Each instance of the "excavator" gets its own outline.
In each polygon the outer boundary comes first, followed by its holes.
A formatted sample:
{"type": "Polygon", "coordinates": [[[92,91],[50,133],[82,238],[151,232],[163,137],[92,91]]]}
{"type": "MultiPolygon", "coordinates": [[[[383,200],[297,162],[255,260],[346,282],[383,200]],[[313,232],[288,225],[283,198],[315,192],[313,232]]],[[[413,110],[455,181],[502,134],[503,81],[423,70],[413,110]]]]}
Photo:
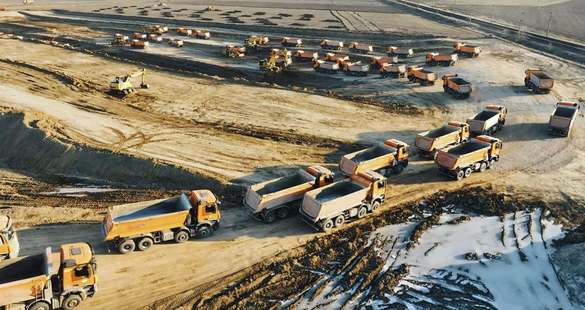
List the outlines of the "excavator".
{"type": "Polygon", "coordinates": [[[145,68],[135,72],[124,76],[118,76],[114,78],[110,84],[110,92],[117,96],[121,97],[125,97],[134,92],[135,90],[134,86],[131,80],[136,77],[141,77],[141,81],[140,88],[146,89],[149,88],[149,85],[145,83],[145,68]]]}
{"type": "Polygon", "coordinates": [[[286,70],[292,63],[291,52],[286,49],[273,49],[268,57],[259,61],[259,66],[261,70],[267,73],[279,73],[286,70]]]}

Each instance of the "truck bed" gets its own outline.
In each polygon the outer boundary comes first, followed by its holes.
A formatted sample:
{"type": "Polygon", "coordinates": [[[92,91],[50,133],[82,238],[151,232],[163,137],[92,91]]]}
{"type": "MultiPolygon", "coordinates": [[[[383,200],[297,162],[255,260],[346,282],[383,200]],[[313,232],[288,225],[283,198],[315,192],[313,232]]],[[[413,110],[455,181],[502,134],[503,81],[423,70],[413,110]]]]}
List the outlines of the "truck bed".
{"type": "Polygon", "coordinates": [[[459,130],[458,128],[446,125],[439,128],[429,131],[428,134],[424,135],[425,137],[434,139],[451,133],[455,132],[459,130]]]}
{"type": "Polygon", "coordinates": [[[294,175],[288,176],[273,180],[268,183],[262,183],[260,188],[252,188],[260,195],[265,195],[273,193],[292,187],[311,181],[311,179],[299,173],[295,173],[294,175]]]}
{"type": "Polygon", "coordinates": [[[454,155],[458,156],[466,154],[488,147],[486,144],[478,142],[470,141],[470,142],[457,146],[449,150],[448,153],[454,155]]]}
{"type": "Polygon", "coordinates": [[[338,182],[332,186],[326,187],[316,195],[315,194],[315,199],[322,204],[335,199],[341,197],[348,195],[357,191],[362,190],[360,189],[364,188],[352,182],[338,182]]]}
{"type": "Polygon", "coordinates": [[[464,85],[471,84],[465,80],[461,78],[456,77],[454,78],[449,79],[454,83],[458,85],[464,85]]]}
{"type": "Polygon", "coordinates": [[[560,106],[555,110],[554,116],[562,117],[567,118],[573,118],[577,110],[573,108],[569,108],[560,106]]]}
{"type": "Polygon", "coordinates": [[[477,114],[473,119],[474,120],[485,121],[491,118],[496,115],[498,115],[498,112],[485,110],[477,114]]]}
{"type": "Polygon", "coordinates": [[[124,210],[123,206],[112,207],[112,218],[114,222],[121,222],[159,215],[168,214],[182,211],[186,211],[190,209],[190,204],[189,200],[185,194],[180,195],[182,196],[172,198],[153,204],[146,204],[141,207],[129,208],[128,210],[124,210]]]}
{"type": "Polygon", "coordinates": [[[396,149],[395,149],[388,147],[376,146],[359,152],[355,154],[355,156],[349,158],[353,161],[357,163],[370,160],[378,157],[396,152],[396,149]]]}
{"type": "Polygon", "coordinates": [[[39,276],[44,274],[43,266],[44,266],[43,258],[44,256],[42,253],[37,255],[30,256],[20,259],[15,262],[12,260],[7,261],[1,264],[0,265],[0,285],[7,283],[31,278],[39,276]]]}

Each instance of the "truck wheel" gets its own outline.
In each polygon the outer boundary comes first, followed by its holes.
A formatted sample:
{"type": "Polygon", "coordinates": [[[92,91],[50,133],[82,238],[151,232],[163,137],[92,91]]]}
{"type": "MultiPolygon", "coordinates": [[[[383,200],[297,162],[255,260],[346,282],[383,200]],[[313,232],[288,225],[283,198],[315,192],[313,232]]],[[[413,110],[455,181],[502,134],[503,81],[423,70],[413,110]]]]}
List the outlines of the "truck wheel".
{"type": "Polygon", "coordinates": [[[189,234],[186,231],[182,230],[178,232],[175,235],[174,241],[177,243],[182,243],[186,242],[189,238],[189,234]]]}
{"type": "Polygon", "coordinates": [[[488,167],[489,169],[493,168],[493,165],[494,167],[496,161],[495,159],[491,159],[489,162],[488,167]]]}
{"type": "Polygon", "coordinates": [[[395,165],[392,169],[395,174],[399,174],[404,170],[404,166],[402,164],[399,164],[395,165]]]}
{"type": "Polygon", "coordinates": [[[457,180],[462,180],[465,176],[465,172],[462,170],[460,170],[458,171],[456,176],[457,180]]]}
{"type": "Polygon", "coordinates": [[[465,178],[469,177],[471,175],[472,171],[472,169],[470,168],[466,168],[464,171],[465,178]]]}
{"type": "Polygon", "coordinates": [[[207,226],[203,226],[197,230],[197,234],[199,238],[203,239],[208,237],[212,234],[212,230],[207,226]]]}
{"type": "Polygon", "coordinates": [[[486,162],[482,162],[480,165],[480,170],[479,168],[480,172],[481,172],[485,171],[487,168],[487,164],[486,162]]]}
{"type": "Polygon", "coordinates": [[[148,237],[144,237],[138,242],[137,247],[140,251],[145,251],[149,249],[153,244],[153,239],[152,239],[148,237]]]}
{"type": "Polygon", "coordinates": [[[44,302],[38,302],[32,305],[32,306],[27,309],[29,310],[50,310],[52,309],[50,305],[48,303],[44,302]]]}
{"type": "Polygon", "coordinates": [[[322,223],[322,230],[326,232],[331,230],[334,226],[334,224],[332,220],[330,219],[328,219],[322,223]]]}
{"type": "Polygon", "coordinates": [[[134,251],[136,246],[134,240],[130,239],[126,239],[118,245],[118,252],[122,254],[127,254],[134,251]]]}
{"type": "Polygon", "coordinates": [[[371,211],[374,212],[380,207],[380,203],[379,201],[375,201],[372,205],[371,211]]]}
{"type": "Polygon", "coordinates": [[[63,309],[66,310],[70,310],[74,309],[80,305],[82,301],[82,297],[76,294],[72,294],[68,296],[67,296],[64,301],[63,304],[63,309]]]}
{"type": "Polygon", "coordinates": [[[362,218],[366,216],[367,212],[367,208],[363,206],[358,210],[358,212],[357,217],[361,219],[362,218]]]}
{"type": "Polygon", "coordinates": [[[270,211],[270,212],[265,213],[264,218],[264,222],[267,223],[273,223],[275,222],[277,217],[276,216],[275,212],[270,211]]]}
{"type": "Polygon", "coordinates": [[[343,225],[345,221],[345,217],[342,215],[341,215],[335,218],[335,227],[339,227],[343,225]]]}
{"type": "Polygon", "coordinates": [[[288,217],[289,213],[289,208],[287,207],[282,207],[284,208],[280,208],[277,212],[277,215],[279,219],[284,219],[288,217]]]}

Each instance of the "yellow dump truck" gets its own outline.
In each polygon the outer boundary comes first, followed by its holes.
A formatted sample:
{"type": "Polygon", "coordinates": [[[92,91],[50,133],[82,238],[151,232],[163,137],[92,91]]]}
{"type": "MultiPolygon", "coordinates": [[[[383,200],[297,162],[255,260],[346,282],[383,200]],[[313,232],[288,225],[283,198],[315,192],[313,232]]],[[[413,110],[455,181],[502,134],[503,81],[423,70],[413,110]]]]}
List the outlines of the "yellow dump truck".
{"type": "Polygon", "coordinates": [[[300,170],[294,174],[252,185],[248,189],[243,200],[243,204],[249,209],[254,217],[267,223],[271,223],[278,219],[285,218],[299,207],[304,194],[309,191],[329,184],[333,182],[333,173],[328,169],[321,166],[312,166],[304,170],[300,170]]]}
{"type": "Polygon", "coordinates": [[[482,172],[494,166],[495,162],[499,161],[502,147],[502,143],[499,139],[485,135],[481,135],[455,147],[448,150],[438,150],[435,160],[439,168],[440,172],[453,178],[459,180],[470,176],[472,172],[477,171],[482,172]]]}
{"type": "Polygon", "coordinates": [[[244,43],[245,47],[251,48],[255,48],[260,45],[264,45],[268,44],[269,40],[270,39],[266,36],[252,35],[250,36],[244,40],[244,43]]]}
{"type": "Polygon", "coordinates": [[[320,41],[320,45],[322,49],[331,50],[342,50],[342,49],[344,46],[344,42],[340,41],[330,40],[324,39],[320,41]]]}
{"type": "Polygon", "coordinates": [[[183,243],[191,237],[206,238],[219,228],[220,221],[219,202],[213,193],[208,190],[198,190],[188,193],[184,193],[176,197],[164,200],[134,203],[110,207],[104,219],[103,228],[104,239],[108,248],[113,248],[123,255],[138,249],[144,251],[148,249],[155,243],[173,240],[178,243],[183,243]]]}
{"type": "Polygon", "coordinates": [[[534,68],[529,69],[525,70],[525,75],[524,82],[526,87],[532,91],[537,94],[542,94],[549,93],[552,89],[554,85],[554,79],[547,75],[543,70],[534,68]]]}
{"type": "Polygon", "coordinates": [[[458,99],[462,99],[469,98],[471,94],[473,89],[471,83],[461,78],[456,74],[447,74],[442,77],[443,82],[443,86],[444,92],[449,94],[453,96],[458,99]]]}
{"type": "Polygon", "coordinates": [[[452,121],[439,128],[421,133],[416,136],[415,145],[423,157],[434,156],[437,150],[439,150],[468,141],[470,137],[470,131],[469,126],[467,123],[452,121]]]}
{"type": "Polygon", "coordinates": [[[398,78],[402,78],[406,77],[406,65],[393,64],[385,63],[380,69],[380,73],[383,78],[389,77],[398,78]]]}
{"type": "Polygon", "coordinates": [[[374,212],[384,202],[387,181],[385,177],[373,171],[365,171],[352,176],[348,179],[342,180],[318,189],[307,192],[304,196],[300,212],[302,219],[313,227],[323,231],[328,231],[335,227],[340,227],[348,220],[355,218],[363,218],[369,213],[374,212]]]}
{"type": "Polygon", "coordinates": [[[61,245],[58,252],[54,253],[50,247],[42,254],[25,257],[0,263],[0,309],[15,309],[40,310],[63,309],[68,310],[76,308],[86,299],[95,295],[97,286],[96,261],[91,247],[87,242],[61,245]]]}
{"type": "Polygon", "coordinates": [[[421,85],[425,86],[426,85],[434,85],[437,78],[437,74],[431,71],[423,69],[424,68],[413,66],[409,66],[407,69],[407,77],[409,81],[413,82],[417,82],[421,85]]]}
{"type": "Polygon", "coordinates": [[[580,108],[579,104],[576,102],[559,102],[556,106],[555,110],[550,117],[548,130],[551,135],[567,137],[570,133],[577,115],[577,113],[580,108]]]}
{"type": "Polygon", "coordinates": [[[456,42],[453,47],[454,49],[454,53],[461,54],[465,55],[469,57],[478,57],[481,52],[481,51],[480,47],[475,46],[471,45],[467,45],[463,43],[459,42],[456,42]]]}
{"type": "Polygon", "coordinates": [[[431,53],[427,53],[426,58],[426,64],[432,66],[438,65],[447,66],[453,66],[458,60],[458,55],[456,54],[452,54],[446,55],[448,54],[431,53]]]}
{"type": "Polygon", "coordinates": [[[18,256],[20,248],[17,235],[13,228],[13,224],[11,218],[6,215],[0,215],[0,261],[4,259],[8,259],[15,258],[18,256]]]}
{"type": "Polygon", "coordinates": [[[407,143],[394,139],[389,139],[378,145],[352,153],[343,156],[340,162],[339,167],[342,172],[348,175],[353,175],[361,172],[370,170],[375,171],[379,171],[383,174],[395,173],[399,175],[408,165],[408,160],[409,156],[407,143]]]}
{"type": "Polygon", "coordinates": [[[478,135],[485,135],[483,134],[492,135],[502,129],[505,124],[506,119],[507,115],[507,110],[504,106],[496,105],[487,105],[486,107],[472,118],[467,120],[467,122],[470,126],[471,133],[478,135]]]}

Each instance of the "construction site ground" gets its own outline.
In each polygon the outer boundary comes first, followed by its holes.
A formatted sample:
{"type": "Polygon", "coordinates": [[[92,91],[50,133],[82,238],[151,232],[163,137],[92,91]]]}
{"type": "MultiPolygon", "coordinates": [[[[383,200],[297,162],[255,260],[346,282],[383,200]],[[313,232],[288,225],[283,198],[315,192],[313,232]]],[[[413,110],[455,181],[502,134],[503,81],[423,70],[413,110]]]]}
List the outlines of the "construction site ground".
{"type": "MultiPolygon", "coordinates": [[[[552,138],[547,133],[547,122],[556,102],[562,99],[578,100],[584,97],[585,68],[467,29],[457,29],[420,18],[413,30],[384,24],[384,14],[395,12],[397,20],[411,18],[390,7],[369,3],[350,9],[351,3],[345,3],[344,12],[365,11],[357,15],[346,12],[331,18],[332,10],[292,8],[220,7],[222,11],[209,14],[214,21],[220,22],[222,12],[241,10],[241,14],[263,11],[271,16],[286,13],[298,17],[313,13],[315,23],[295,27],[290,19],[278,27],[249,25],[247,29],[234,22],[207,29],[213,34],[210,40],[187,39],[184,49],[154,44],[147,51],[108,46],[115,32],[138,32],[147,21],[132,19],[128,16],[154,17],[153,22],[165,24],[164,16],[141,15],[134,12],[141,3],[119,14],[101,3],[67,5],[67,0],[57,7],[78,12],[46,11],[44,6],[23,15],[6,12],[0,25],[0,137],[0,212],[14,216],[24,256],[42,251],[45,246],[78,241],[89,241],[98,251],[99,294],[83,303],[82,309],[159,308],[190,305],[217,292],[263,262],[310,250],[302,247],[308,242],[325,242],[329,237],[315,232],[296,216],[268,226],[249,217],[241,202],[246,185],[283,175],[309,164],[322,164],[334,169],[342,155],[393,137],[413,145],[417,133],[437,127],[450,120],[466,121],[487,104],[505,104],[509,114],[505,128],[495,135],[504,141],[502,159],[495,168],[456,183],[439,174],[435,162],[413,156],[407,169],[400,175],[390,177],[385,210],[419,202],[440,191],[453,192],[478,187],[493,195],[502,190],[518,199],[539,197],[567,229],[581,225],[585,195],[585,120],[579,116],[570,138],[552,138]],[[344,38],[376,45],[374,55],[383,55],[382,48],[397,43],[414,47],[418,55],[407,63],[423,64],[425,51],[450,51],[453,42],[460,39],[482,46],[484,52],[476,59],[463,58],[453,67],[434,67],[439,76],[453,72],[473,83],[474,91],[470,99],[457,100],[443,93],[441,82],[429,87],[411,83],[404,79],[384,79],[374,72],[363,78],[315,73],[308,64],[294,64],[292,71],[276,77],[266,77],[259,71],[255,55],[237,61],[222,57],[221,48],[227,43],[241,43],[248,34],[268,34],[276,47],[279,38],[287,34],[285,27],[291,27],[290,36],[304,38],[308,49],[319,50],[318,41],[323,38],[344,38]],[[210,188],[223,200],[221,229],[211,238],[180,244],[159,244],[148,251],[122,255],[105,252],[100,224],[107,206],[172,196],[185,189],[210,188]],[[147,89],[141,89],[123,100],[107,93],[111,78],[146,68],[147,89]],[[534,95],[523,86],[524,69],[539,66],[556,78],[554,90],[548,95],[534,95]],[[361,19],[363,29],[349,29],[347,18],[361,19]],[[326,23],[342,25],[343,29],[327,28],[326,23]],[[338,17],[339,23],[321,21],[338,17]]],[[[204,6],[178,5],[172,9],[202,10],[204,6]]],[[[371,56],[349,54],[352,58],[368,61],[371,56]]],[[[409,221],[410,213],[389,222],[409,221]]],[[[357,234],[355,225],[346,229],[346,234],[357,234]]],[[[204,303],[213,309],[213,302],[204,303]]]]}

